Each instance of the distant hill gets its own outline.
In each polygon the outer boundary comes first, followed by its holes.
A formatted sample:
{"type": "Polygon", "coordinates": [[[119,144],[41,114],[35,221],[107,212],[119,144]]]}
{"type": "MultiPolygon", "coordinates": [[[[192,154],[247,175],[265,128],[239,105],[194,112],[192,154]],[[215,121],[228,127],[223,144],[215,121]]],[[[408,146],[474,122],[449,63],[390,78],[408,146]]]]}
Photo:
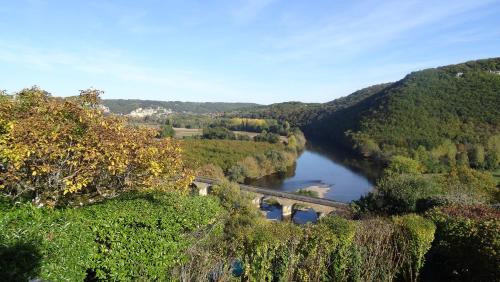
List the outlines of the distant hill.
{"type": "Polygon", "coordinates": [[[200,114],[215,113],[231,111],[238,109],[258,106],[258,104],[250,103],[234,103],[212,102],[191,102],[169,101],[140,100],[136,99],[104,99],[102,102],[104,106],[109,108],[110,112],[118,114],[127,114],[139,108],[152,108],[161,107],[166,109],[170,109],[174,112],[179,113],[189,113],[200,114]]]}
{"type": "Polygon", "coordinates": [[[282,103],[277,103],[269,105],[246,108],[237,110],[227,114],[229,116],[239,116],[251,118],[269,118],[281,120],[286,120],[297,126],[301,126],[308,121],[312,119],[315,112],[323,106],[323,104],[319,103],[285,102],[282,103]]]}
{"type": "Polygon", "coordinates": [[[258,108],[252,114],[246,109],[241,114],[249,115],[253,114],[285,119],[301,127],[308,138],[337,143],[350,148],[357,143],[369,143],[381,149],[392,147],[410,149],[421,145],[429,149],[437,146],[447,139],[457,144],[484,143],[489,136],[500,133],[500,58],[493,58],[413,72],[397,82],[372,86],[355,92],[348,96],[323,104],[282,103],[258,108]]]}

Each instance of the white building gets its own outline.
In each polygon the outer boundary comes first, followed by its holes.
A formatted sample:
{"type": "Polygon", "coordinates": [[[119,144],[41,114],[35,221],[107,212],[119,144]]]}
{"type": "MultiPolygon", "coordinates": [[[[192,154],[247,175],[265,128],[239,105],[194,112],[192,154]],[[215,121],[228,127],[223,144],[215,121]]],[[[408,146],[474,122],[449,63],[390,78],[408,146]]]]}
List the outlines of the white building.
{"type": "Polygon", "coordinates": [[[130,113],[128,115],[132,117],[137,117],[142,118],[147,116],[160,115],[168,115],[174,112],[170,109],[166,109],[161,107],[156,107],[158,108],[138,108],[134,110],[130,113]]]}

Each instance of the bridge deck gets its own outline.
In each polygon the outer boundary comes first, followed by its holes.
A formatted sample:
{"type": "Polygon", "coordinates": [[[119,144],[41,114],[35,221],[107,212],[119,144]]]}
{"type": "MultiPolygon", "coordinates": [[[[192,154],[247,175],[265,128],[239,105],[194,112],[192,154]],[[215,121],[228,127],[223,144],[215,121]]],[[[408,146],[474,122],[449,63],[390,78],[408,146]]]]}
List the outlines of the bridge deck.
{"type": "MultiPolygon", "coordinates": [[[[337,208],[344,209],[348,208],[348,204],[336,201],[326,199],[310,197],[286,192],[277,191],[261,187],[239,184],[241,190],[250,192],[259,193],[265,195],[283,198],[314,204],[337,208]]],[[[221,182],[217,180],[204,177],[196,177],[196,181],[209,184],[216,184],[221,182]]]]}

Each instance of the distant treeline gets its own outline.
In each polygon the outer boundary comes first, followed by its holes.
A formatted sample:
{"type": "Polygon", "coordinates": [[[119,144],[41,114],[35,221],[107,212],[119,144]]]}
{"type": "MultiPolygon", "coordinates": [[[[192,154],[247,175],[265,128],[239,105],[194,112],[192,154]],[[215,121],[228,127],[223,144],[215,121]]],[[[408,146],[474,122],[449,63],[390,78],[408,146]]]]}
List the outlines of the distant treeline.
{"type": "Polygon", "coordinates": [[[258,105],[253,103],[236,103],[214,102],[192,102],[170,101],[138,100],[140,99],[105,99],[101,101],[103,105],[109,108],[112,113],[121,114],[127,114],[138,108],[152,108],[161,107],[166,109],[170,109],[175,112],[180,113],[188,112],[191,113],[200,114],[217,113],[234,110],[247,107],[252,107],[258,105]]]}

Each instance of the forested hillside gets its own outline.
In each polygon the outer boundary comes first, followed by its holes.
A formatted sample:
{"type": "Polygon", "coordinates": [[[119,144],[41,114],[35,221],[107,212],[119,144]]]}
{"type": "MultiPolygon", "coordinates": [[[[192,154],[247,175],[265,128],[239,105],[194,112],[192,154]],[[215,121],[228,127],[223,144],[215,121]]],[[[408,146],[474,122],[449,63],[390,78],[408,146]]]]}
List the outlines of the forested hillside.
{"type": "Polygon", "coordinates": [[[372,86],[355,92],[348,96],[323,104],[283,103],[240,112],[242,116],[269,117],[288,120],[294,125],[298,125],[310,139],[332,142],[350,148],[354,147],[366,155],[397,153],[407,155],[421,146],[426,150],[430,150],[450,141],[464,150],[468,150],[476,145],[486,147],[493,147],[491,137],[500,133],[500,58],[493,58],[413,72],[397,82],[372,86]]]}
{"type": "Polygon", "coordinates": [[[393,145],[399,147],[405,147],[416,148],[420,145],[430,148],[438,146],[446,139],[465,144],[483,142],[491,135],[498,132],[500,121],[500,75],[494,72],[500,70],[500,59],[478,61],[415,72],[408,75],[403,79],[393,84],[349,107],[335,111],[322,118],[315,120],[307,130],[310,135],[327,134],[329,138],[344,138],[344,132],[349,130],[357,133],[357,142],[364,138],[374,141],[379,146],[393,145]]]}
{"type": "Polygon", "coordinates": [[[349,95],[323,104],[319,103],[286,102],[273,104],[266,106],[260,106],[240,109],[228,115],[233,115],[257,118],[270,118],[289,121],[295,125],[305,128],[310,124],[318,120],[322,120],[326,116],[336,111],[350,107],[391,85],[391,83],[385,83],[372,86],[359,90],[349,95]]]}
{"type": "Polygon", "coordinates": [[[170,109],[174,112],[180,113],[187,112],[197,114],[201,114],[221,112],[230,111],[242,108],[258,106],[257,104],[249,103],[235,103],[213,102],[191,102],[169,101],[139,100],[140,99],[106,99],[102,101],[103,105],[109,108],[112,113],[123,114],[127,114],[138,108],[152,108],[161,107],[166,109],[170,109]]]}

